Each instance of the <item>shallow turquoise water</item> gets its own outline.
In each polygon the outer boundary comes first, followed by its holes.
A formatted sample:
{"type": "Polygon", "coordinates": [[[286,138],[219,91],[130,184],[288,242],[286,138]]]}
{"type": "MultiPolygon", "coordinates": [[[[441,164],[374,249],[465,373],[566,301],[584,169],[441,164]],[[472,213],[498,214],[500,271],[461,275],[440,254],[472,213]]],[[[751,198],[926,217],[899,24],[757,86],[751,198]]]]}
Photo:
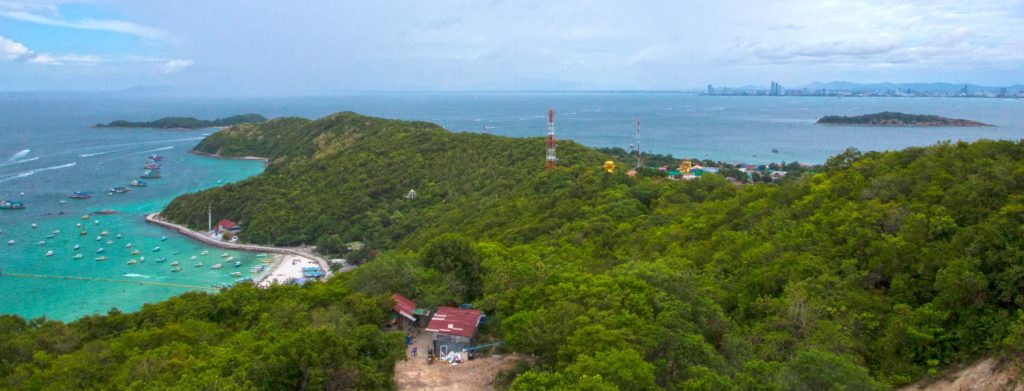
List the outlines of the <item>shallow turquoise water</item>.
{"type": "MultiPolygon", "coordinates": [[[[300,98],[188,99],[111,97],[96,95],[0,94],[0,99],[0,199],[23,199],[29,208],[22,211],[0,211],[0,267],[4,272],[91,277],[183,284],[204,287],[235,280],[228,274],[237,270],[248,276],[248,268],[260,261],[253,255],[228,251],[245,266],[210,269],[224,251],[208,247],[143,221],[144,214],[158,211],[176,196],[253,176],[263,170],[260,162],[210,159],[186,153],[210,130],[178,131],[91,129],[89,125],[116,119],[148,120],[169,116],[212,118],[251,112],[271,117],[292,116],[316,118],[343,110],[384,117],[431,121],[455,131],[481,132],[520,137],[545,135],[547,108],[556,108],[557,137],[596,147],[627,146],[634,141],[636,115],[643,119],[643,150],[689,157],[753,163],[792,161],[819,163],[851,146],[866,150],[888,150],[927,145],[945,140],[1024,139],[1024,101],[983,99],[817,98],[783,97],[708,97],[667,93],[389,93],[300,98]],[[990,128],[890,128],[815,126],[815,119],[829,114],[854,115],[886,110],[930,114],[978,120],[999,126],[990,128]],[[151,186],[108,197],[105,190],[137,178],[148,155],[155,153],[166,156],[162,179],[147,180],[151,186]],[[76,227],[82,214],[101,209],[114,209],[120,213],[108,216],[95,215],[86,224],[88,235],[80,236],[76,227]],[[128,266],[128,241],[141,250],[146,262],[128,266]],[[82,201],[65,198],[72,191],[93,191],[94,198],[82,201]],[[202,268],[193,268],[189,257],[209,250],[202,268]],[[109,261],[94,262],[96,248],[103,246],[109,261]],[[74,244],[80,244],[83,260],[72,260],[74,244]],[[170,273],[170,263],[181,261],[183,272],[170,273]],[[94,237],[105,229],[111,236],[98,243],[94,237]],[[50,240],[45,236],[57,228],[63,232],[50,240]],[[169,258],[165,263],[154,262],[161,257],[169,258]],[[47,246],[34,245],[44,239],[47,246]]],[[[0,312],[69,320],[115,307],[127,311],[185,292],[184,288],[107,282],[0,277],[0,312]]]]}

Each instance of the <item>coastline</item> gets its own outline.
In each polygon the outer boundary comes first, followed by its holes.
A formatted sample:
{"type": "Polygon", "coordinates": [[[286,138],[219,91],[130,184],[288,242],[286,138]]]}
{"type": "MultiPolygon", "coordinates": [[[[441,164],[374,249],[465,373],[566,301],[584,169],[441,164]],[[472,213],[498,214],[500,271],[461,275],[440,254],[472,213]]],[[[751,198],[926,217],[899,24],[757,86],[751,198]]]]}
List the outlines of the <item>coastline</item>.
{"type": "Polygon", "coordinates": [[[997,127],[997,125],[988,124],[974,125],[963,125],[941,124],[936,125],[930,124],[852,124],[830,123],[825,123],[815,122],[815,125],[826,126],[837,126],[860,127],[874,127],[893,128],[910,127],[933,128],[972,128],[993,127],[997,127]]]}
{"type": "Polygon", "coordinates": [[[273,282],[283,281],[290,276],[278,272],[287,267],[286,262],[289,257],[294,261],[304,261],[318,266],[325,272],[324,279],[329,279],[333,274],[326,260],[321,257],[303,249],[266,246],[225,242],[213,239],[201,233],[178,224],[172,223],[161,219],[159,213],[150,213],[145,216],[145,222],[158,225],[212,246],[227,249],[250,252],[259,252],[274,254],[274,263],[254,278],[254,283],[261,287],[267,287],[273,282]],[[268,281],[275,276],[284,277],[280,280],[276,279],[268,281]]]}

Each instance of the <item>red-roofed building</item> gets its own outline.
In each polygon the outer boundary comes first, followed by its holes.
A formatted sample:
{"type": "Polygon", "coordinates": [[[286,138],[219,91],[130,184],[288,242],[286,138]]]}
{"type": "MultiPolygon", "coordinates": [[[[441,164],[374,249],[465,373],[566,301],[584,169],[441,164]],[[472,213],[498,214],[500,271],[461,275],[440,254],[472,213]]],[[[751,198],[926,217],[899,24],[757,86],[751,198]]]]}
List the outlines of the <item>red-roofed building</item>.
{"type": "Polygon", "coordinates": [[[450,307],[439,307],[425,330],[432,333],[432,339],[435,353],[443,358],[450,352],[459,352],[471,346],[475,339],[477,328],[483,317],[483,313],[479,310],[450,307]]]}
{"type": "Polygon", "coordinates": [[[420,320],[429,317],[430,311],[416,308],[416,303],[400,294],[396,293],[393,296],[395,303],[390,321],[385,327],[396,327],[401,330],[404,330],[408,327],[420,323],[420,320]]]}
{"type": "Polygon", "coordinates": [[[222,234],[224,232],[229,232],[233,234],[236,234],[241,231],[241,226],[234,222],[230,220],[226,219],[221,219],[217,224],[215,231],[218,235],[222,234]]]}

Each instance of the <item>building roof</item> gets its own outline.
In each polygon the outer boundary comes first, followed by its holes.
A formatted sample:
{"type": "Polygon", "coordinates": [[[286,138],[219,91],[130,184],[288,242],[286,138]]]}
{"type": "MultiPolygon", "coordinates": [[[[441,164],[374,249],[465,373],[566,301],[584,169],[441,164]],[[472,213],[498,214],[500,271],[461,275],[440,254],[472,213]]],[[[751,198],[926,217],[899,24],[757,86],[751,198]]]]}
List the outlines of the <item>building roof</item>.
{"type": "Polygon", "coordinates": [[[223,219],[219,221],[217,225],[222,228],[230,230],[238,227],[236,223],[230,220],[226,219],[223,219]]]}
{"type": "Polygon", "coordinates": [[[482,311],[473,309],[464,309],[452,307],[439,307],[434,316],[429,323],[426,330],[432,332],[466,337],[471,338],[475,335],[477,326],[482,316],[482,311]]]}
{"type": "Polygon", "coordinates": [[[411,300],[398,293],[394,293],[393,298],[395,301],[395,305],[393,309],[396,313],[400,314],[405,317],[411,321],[415,321],[416,320],[413,315],[416,310],[416,304],[411,300]]]}

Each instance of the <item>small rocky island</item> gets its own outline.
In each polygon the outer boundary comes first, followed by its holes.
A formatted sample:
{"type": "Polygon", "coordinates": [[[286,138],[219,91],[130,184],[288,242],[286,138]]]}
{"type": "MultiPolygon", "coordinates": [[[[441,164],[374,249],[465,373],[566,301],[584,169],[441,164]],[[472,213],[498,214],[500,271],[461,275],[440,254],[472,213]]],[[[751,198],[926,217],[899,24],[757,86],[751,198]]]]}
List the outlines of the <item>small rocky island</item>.
{"type": "Polygon", "coordinates": [[[816,124],[829,125],[858,126],[907,126],[930,127],[977,127],[992,126],[992,125],[970,120],[949,118],[933,115],[927,115],[909,114],[894,112],[883,112],[879,113],[856,116],[826,116],[818,120],[816,124]]]}
{"type": "Polygon", "coordinates": [[[169,117],[147,122],[136,122],[121,120],[114,121],[107,124],[97,124],[93,126],[96,128],[139,128],[162,129],[195,129],[230,126],[241,124],[251,124],[264,122],[268,119],[258,114],[243,114],[212,120],[202,120],[191,117],[169,117]]]}

